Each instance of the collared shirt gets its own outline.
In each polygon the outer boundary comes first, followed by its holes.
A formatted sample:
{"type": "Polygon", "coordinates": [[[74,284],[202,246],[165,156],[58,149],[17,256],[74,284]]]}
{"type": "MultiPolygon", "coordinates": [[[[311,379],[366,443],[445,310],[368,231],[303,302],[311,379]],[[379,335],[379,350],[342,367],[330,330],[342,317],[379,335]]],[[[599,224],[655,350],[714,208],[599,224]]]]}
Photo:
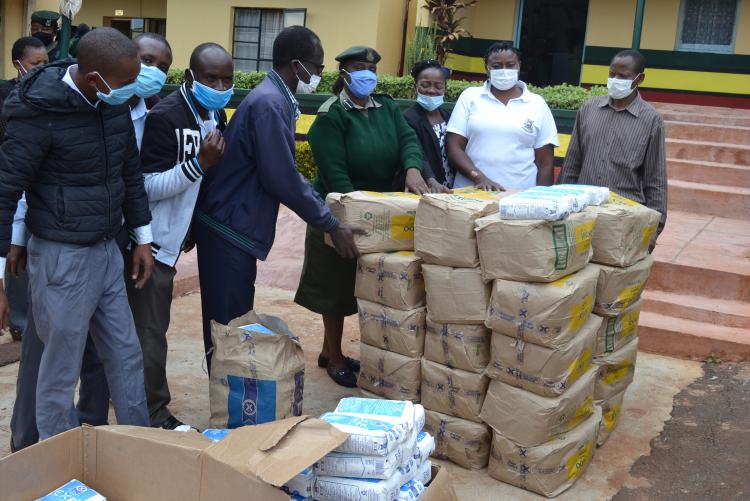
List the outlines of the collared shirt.
{"type": "Polygon", "coordinates": [[[301,114],[298,103],[294,95],[275,70],[271,70],[268,74],[269,78],[282,93],[287,101],[290,107],[293,119],[296,122],[300,118],[301,114]]]}
{"type": "MultiPolygon", "coordinates": [[[[525,83],[519,80],[518,84],[522,91],[521,96],[511,99],[505,105],[492,94],[489,81],[483,87],[470,87],[461,94],[455,106],[448,124],[447,132],[458,134],[467,139],[466,152],[476,167],[490,179],[506,188],[515,189],[525,189],[535,186],[538,171],[535,161],[535,150],[550,144],[559,146],[557,131],[552,113],[542,97],[529,91],[525,83]]],[[[473,185],[473,182],[459,172],[456,176],[454,187],[459,188],[473,185]]]]}
{"type": "Polygon", "coordinates": [[[138,148],[140,152],[141,147],[146,118],[148,111],[144,98],[139,98],[138,103],[130,109],[131,118],[134,128],[138,148]]]}
{"type": "Polygon", "coordinates": [[[382,106],[380,103],[378,103],[370,96],[365,106],[361,106],[357,104],[353,101],[349,95],[347,90],[343,89],[339,94],[339,100],[342,105],[347,111],[351,111],[352,109],[359,110],[366,110],[372,108],[378,108],[382,106]]]}
{"type": "Polygon", "coordinates": [[[98,98],[93,104],[82,92],[75,83],[72,78],[71,73],[71,68],[77,68],[77,65],[72,65],[68,67],[66,72],[62,80],[65,83],[72,89],[76,92],[91,106],[95,108],[98,107],[99,102],[98,98]]]}
{"type": "Polygon", "coordinates": [[[662,231],[667,215],[667,179],[664,126],[662,117],[654,108],[643,100],[639,94],[625,109],[616,110],[608,96],[595,98],[583,105],[579,110],[567,153],[560,176],[559,183],[584,184],[602,186],[660,212],[662,216],[658,231],[662,231]]]}

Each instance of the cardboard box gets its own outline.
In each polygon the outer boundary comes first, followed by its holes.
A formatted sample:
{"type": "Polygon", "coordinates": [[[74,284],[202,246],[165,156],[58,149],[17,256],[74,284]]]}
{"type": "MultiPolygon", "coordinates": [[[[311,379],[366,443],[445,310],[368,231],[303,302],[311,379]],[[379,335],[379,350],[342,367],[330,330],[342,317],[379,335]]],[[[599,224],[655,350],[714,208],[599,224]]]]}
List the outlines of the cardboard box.
{"type": "Polygon", "coordinates": [[[597,442],[597,446],[602,446],[607,440],[618,424],[622,409],[622,406],[626,390],[624,390],[606,399],[595,400],[594,405],[599,408],[602,415],[602,419],[600,424],[597,442]]]}
{"type": "Polygon", "coordinates": [[[613,266],[625,267],[630,266],[647,257],[649,244],[656,233],[661,216],[659,212],[615,194],[610,193],[610,203],[599,206],[593,206],[586,209],[597,215],[598,221],[592,244],[593,252],[592,261],[613,266]]]}
{"type": "Polygon", "coordinates": [[[362,343],[360,347],[360,359],[361,367],[357,383],[360,388],[381,397],[394,400],[409,400],[413,402],[419,402],[420,398],[421,378],[421,358],[411,358],[362,343]]]}
{"type": "Polygon", "coordinates": [[[507,195],[507,192],[487,192],[468,189],[458,189],[452,194],[425,194],[419,204],[415,225],[415,252],[427,263],[454,267],[473,268],[479,266],[479,258],[474,223],[479,218],[498,212],[497,201],[507,195]]]}
{"type": "Polygon", "coordinates": [[[444,266],[424,264],[423,269],[427,293],[427,305],[430,318],[435,322],[463,324],[480,324],[484,323],[490,296],[490,283],[484,281],[479,268],[453,268],[444,266]]]}
{"type": "Polygon", "coordinates": [[[578,272],[551,283],[517,282],[497,279],[492,285],[492,295],[485,325],[494,331],[529,342],[553,348],[562,348],[584,326],[592,311],[598,275],[598,268],[588,266],[578,272]]]}
{"type": "Polygon", "coordinates": [[[630,267],[616,267],[604,265],[592,264],[591,267],[596,267],[600,270],[594,308],[594,312],[607,317],[617,316],[640,298],[648,279],[653,265],[653,259],[650,255],[630,267]]]}
{"type": "Polygon", "coordinates": [[[587,211],[575,213],[560,221],[526,220],[503,220],[496,214],[476,220],[477,241],[482,271],[486,279],[500,279],[533,282],[551,282],[584,268],[588,263],[592,255],[591,243],[597,221],[594,214],[587,211]]]}
{"type": "Polygon", "coordinates": [[[548,497],[554,497],[571,487],[585,471],[590,463],[596,449],[597,431],[602,417],[598,410],[578,426],[568,432],[540,445],[532,447],[519,446],[496,430],[493,435],[492,453],[489,463],[488,473],[493,478],[548,497]]]}
{"type": "Polygon", "coordinates": [[[581,377],[563,394],[554,398],[540,396],[522,389],[516,388],[497,380],[491,380],[480,415],[481,419],[505,437],[519,445],[532,447],[548,441],[557,435],[567,432],[585,420],[593,411],[593,393],[597,370],[591,369],[581,377]]]}
{"type": "MultiPolygon", "coordinates": [[[[384,193],[361,191],[357,191],[346,194],[334,193],[329,194],[326,199],[326,204],[337,219],[342,222],[359,226],[367,232],[363,235],[355,235],[355,243],[362,254],[407,250],[414,250],[414,221],[420,196],[404,192],[384,193]]],[[[326,234],[326,244],[333,246],[330,237],[326,234]]]]}
{"type": "Polygon", "coordinates": [[[426,325],[426,332],[424,352],[424,358],[449,367],[465,370],[471,372],[480,373],[484,371],[489,361],[490,353],[491,331],[483,325],[454,324],[440,323],[433,322],[428,314],[426,325]]]}
{"type": "Polygon", "coordinates": [[[424,281],[421,271],[421,260],[412,251],[402,251],[393,253],[386,253],[366,254],[361,256],[358,261],[355,289],[355,297],[378,303],[400,310],[411,310],[425,305],[425,290],[424,281]]]}
{"type": "Polygon", "coordinates": [[[618,350],[594,357],[593,362],[598,371],[594,394],[594,400],[602,400],[611,398],[616,394],[623,392],[633,381],[637,356],[638,339],[636,336],[618,350]]]}
{"type": "Polygon", "coordinates": [[[425,333],[426,307],[422,307],[407,311],[402,311],[368,301],[357,299],[361,342],[376,347],[412,358],[421,358],[424,349],[425,333]]]}
{"type": "Polygon", "coordinates": [[[481,423],[479,417],[489,381],[486,375],[450,368],[423,358],[422,363],[422,404],[427,409],[481,423]]]}
{"type": "Polygon", "coordinates": [[[424,429],[435,438],[436,446],[433,456],[439,459],[449,460],[465,468],[473,470],[479,470],[487,466],[489,458],[491,442],[491,430],[486,424],[470,421],[429,410],[425,410],[426,420],[424,429]]]}
{"type": "Polygon", "coordinates": [[[606,318],[599,330],[598,335],[597,348],[595,353],[597,356],[613,352],[620,349],[631,340],[637,336],[639,317],[643,299],[639,299],[619,315],[615,317],[606,318]]]}
{"type": "Polygon", "coordinates": [[[596,346],[598,330],[603,319],[592,314],[585,325],[570,341],[564,348],[555,349],[536,345],[497,333],[492,334],[492,351],[491,360],[486,372],[489,377],[543,396],[553,397],[563,394],[585,373],[591,368],[592,356],[596,346]]]}

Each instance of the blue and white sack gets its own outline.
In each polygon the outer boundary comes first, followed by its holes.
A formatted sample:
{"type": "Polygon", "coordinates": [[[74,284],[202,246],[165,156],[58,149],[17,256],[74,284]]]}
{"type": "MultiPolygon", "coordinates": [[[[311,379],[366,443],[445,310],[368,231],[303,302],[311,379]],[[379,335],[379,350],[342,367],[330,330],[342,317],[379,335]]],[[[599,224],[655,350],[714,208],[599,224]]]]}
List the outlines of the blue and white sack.
{"type": "Polygon", "coordinates": [[[36,501],[106,501],[106,498],[91,488],[87,486],[78,480],[74,479],[47,495],[37,499],[36,501]]]}
{"type": "Polygon", "coordinates": [[[350,434],[346,441],[334,450],[338,452],[354,454],[385,456],[390,453],[406,440],[407,431],[396,423],[375,419],[333,412],[323,414],[320,418],[340,430],[350,434]]]}
{"type": "Polygon", "coordinates": [[[282,489],[289,494],[293,496],[297,496],[303,499],[312,499],[314,491],[315,475],[311,466],[305,469],[282,486],[282,489]]]}
{"type": "Polygon", "coordinates": [[[281,319],[252,311],[234,320],[226,326],[215,321],[211,322],[212,336],[214,348],[209,386],[211,418],[210,423],[213,428],[233,428],[264,423],[301,415],[304,380],[304,354],[300,343],[281,319]]]}
{"type": "Polygon", "coordinates": [[[423,483],[417,480],[411,480],[403,485],[400,489],[398,496],[397,501],[415,501],[419,499],[422,494],[426,489],[423,483]]]}

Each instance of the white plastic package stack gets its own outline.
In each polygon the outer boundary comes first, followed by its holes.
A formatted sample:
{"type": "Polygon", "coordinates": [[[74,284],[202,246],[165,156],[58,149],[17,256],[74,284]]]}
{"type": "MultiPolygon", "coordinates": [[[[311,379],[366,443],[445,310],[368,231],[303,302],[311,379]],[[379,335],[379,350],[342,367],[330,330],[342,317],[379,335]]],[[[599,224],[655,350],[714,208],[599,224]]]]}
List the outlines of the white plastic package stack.
{"type": "Polygon", "coordinates": [[[282,488],[286,492],[292,496],[296,496],[302,499],[312,499],[314,488],[315,475],[311,467],[306,469],[286,483],[282,488]]]}
{"type": "Polygon", "coordinates": [[[610,190],[606,187],[587,185],[559,184],[550,188],[561,190],[579,190],[587,193],[590,198],[589,205],[599,205],[609,202],[610,190]]]}
{"type": "Polygon", "coordinates": [[[418,499],[424,491],[425,487],[423,483],[418,480],[411,480],[403,485],[400,489],[397,500],[400,501],[413,501],[418,499]]]}
{"type": "Polygon", "coordinates": [[[609,200],[609,189],[604,187],[581,185],[558,185],[554,186],[538,186],[499,200],[500,215],[502,219],[514,220],[523,219],[537,219],[553,221],[563,219],[569,215],[581,211],[590,205],[599,205],[609,200]]]}

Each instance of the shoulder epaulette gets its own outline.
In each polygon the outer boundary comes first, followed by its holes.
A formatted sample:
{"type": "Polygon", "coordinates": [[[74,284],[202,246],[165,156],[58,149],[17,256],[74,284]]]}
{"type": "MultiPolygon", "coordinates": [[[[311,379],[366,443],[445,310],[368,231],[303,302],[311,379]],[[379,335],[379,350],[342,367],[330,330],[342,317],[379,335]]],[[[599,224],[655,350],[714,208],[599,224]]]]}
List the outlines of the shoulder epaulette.
{"type": "Polygon", "coordinates": [[[338,96],[332,96],[321,105],[317,111],[317,114],[324,114],[329,112],[330,108],[339,98],[338,96]]]}

